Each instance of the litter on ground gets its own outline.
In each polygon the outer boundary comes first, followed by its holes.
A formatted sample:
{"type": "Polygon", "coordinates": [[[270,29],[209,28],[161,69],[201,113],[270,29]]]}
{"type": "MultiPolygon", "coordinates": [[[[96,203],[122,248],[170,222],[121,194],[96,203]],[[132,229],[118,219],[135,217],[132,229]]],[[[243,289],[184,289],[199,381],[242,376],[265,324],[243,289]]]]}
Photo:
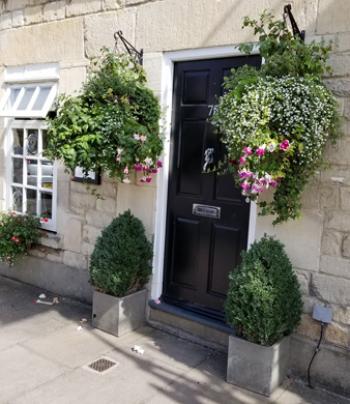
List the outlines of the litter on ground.
{"type": "Polygon", "coordinates": [[[132,351],[133,351],[141,355],[145,354],[144,353],[144,350],[141,346],[135,345],[134,346],[132,349],[132,351]]]}

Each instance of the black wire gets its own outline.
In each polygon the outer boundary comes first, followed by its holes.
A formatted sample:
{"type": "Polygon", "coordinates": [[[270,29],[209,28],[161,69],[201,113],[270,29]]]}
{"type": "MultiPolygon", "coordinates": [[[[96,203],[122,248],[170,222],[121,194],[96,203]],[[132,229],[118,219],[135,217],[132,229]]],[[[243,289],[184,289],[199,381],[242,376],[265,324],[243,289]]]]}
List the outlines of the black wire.
{"type": "Polygon", "coordinates": [[[316,347],[313,355],[309,364],[307,372],[308,384],[309,388],[314,388],[311,382],[311,368],[314,360],[316,356],[320,350],[320,346],[322,342],[324,333],[324,330],[327,324],[323,323],[321,323],[321,327],[320,338],[319,337],[318,343],[316,347]]]}

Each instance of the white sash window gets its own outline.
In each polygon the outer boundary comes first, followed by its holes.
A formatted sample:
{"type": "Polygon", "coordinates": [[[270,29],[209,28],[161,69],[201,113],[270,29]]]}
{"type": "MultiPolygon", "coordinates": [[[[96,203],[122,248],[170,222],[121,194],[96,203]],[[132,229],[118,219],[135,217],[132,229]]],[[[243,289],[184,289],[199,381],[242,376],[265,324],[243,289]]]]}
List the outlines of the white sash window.
{"type": "MultiPolygon", "coordinates": [[[[7,87],[4,96],[0,102],[0,116],[7,117],[7,131],[5,152],[7,159],[7,174],[6,178],[7,192],[7,209],[20,214],[30,214],[40,218],[41,228],[56,231],[57,192],[57,171],[56,164],[45,157],[44,150],[46,146],[46,125],[45,120],[40,118],[45,118],[53,103],[57,92],[57,81],[34,81],[36,76],[39,80],[45,78],[46,69],[42,75],[36,66],[29,69],[25,68],[21,71],[14,69],[7,72],[7,87]],[[26,78],[33,81],[27,83],[26,78]],[[19,83],[13,81],[24,81],[19,83]]],[[[56,71],[56,69],[49,69],[49,72],[56,71]]]]}

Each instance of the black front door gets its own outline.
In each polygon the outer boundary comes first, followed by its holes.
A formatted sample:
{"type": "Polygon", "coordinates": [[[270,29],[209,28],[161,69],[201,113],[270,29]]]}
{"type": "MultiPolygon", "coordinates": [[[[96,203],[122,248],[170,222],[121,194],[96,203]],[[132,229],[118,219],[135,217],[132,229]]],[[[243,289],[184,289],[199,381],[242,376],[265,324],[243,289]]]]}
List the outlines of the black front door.
{"type": "Polygon", "coordinates": [[[205,150],[214,149],[213,157],[216,162],[220,155],[221,147],[214,130],[208,120],[219,95],[223,92],[222,84],[224,78],[232,68],[245,64],[260,65],[260,56],[251,56],[176,63],[174,67],[174,95],[170,174],[168,201],[165,265],[165,276],[163,300],[215,318],[223,318],[223,307],[228,285],[228,273],[239,263],[241,250],[246,248],[247,242],[249,215],[249,204],[241,197],[240,190],[235,187],[232,176],[211,174],[203,174],[203,167],[205,163],[205,150]]]}

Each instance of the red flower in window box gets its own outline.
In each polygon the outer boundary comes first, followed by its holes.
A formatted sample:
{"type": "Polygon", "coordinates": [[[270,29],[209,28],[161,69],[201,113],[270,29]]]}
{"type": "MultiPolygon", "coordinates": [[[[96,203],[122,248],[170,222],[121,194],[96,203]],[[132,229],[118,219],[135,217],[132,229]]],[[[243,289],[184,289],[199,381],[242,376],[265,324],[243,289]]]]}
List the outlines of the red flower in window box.
{"type": "Polygon", "coordinates": [[[11,238],[11,242],[12,241],[17,244],[21,243],[20,242],[20,239],[18,237],[14,236],[12,236],[11,238]]]}

